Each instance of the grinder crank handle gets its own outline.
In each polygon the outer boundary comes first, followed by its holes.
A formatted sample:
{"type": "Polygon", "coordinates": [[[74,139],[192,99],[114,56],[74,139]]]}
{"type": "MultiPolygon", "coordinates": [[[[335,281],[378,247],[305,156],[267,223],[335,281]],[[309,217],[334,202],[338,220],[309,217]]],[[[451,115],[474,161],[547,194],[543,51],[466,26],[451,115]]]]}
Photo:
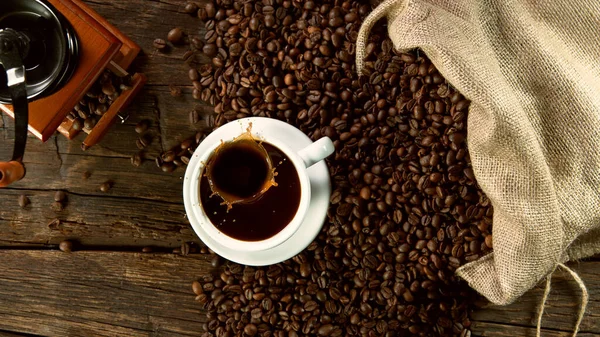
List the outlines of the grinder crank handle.
{"type": "Polygon", "coordinates": [[[15,143],[12,160],[9,162],[0,162],[0,188],[8,186],[10,184],[23,178],[25,174],[25,168],[22,162],[26,145],[28,128],[28,106],[26,85],[25,78],[25,69],[22,59],[27,47],[23,37],[18,35],[16,32],[9,29],[0,30],[0,63],[4,68],[7,75],[7,84],[11,97],[15,120],[15,143]]]}
{"type": "Polygon", "coordinates": [[[25,174],[25,168],[22,161],[24,154],[27,139],[28,117],[28,106],[25,82],[9,88],[13,105],[15,120],[15,147],[14,147],[12,160],[8,162],[0,162],[0,188],[5,187],[16,181],[21,180],[25,174]]]}

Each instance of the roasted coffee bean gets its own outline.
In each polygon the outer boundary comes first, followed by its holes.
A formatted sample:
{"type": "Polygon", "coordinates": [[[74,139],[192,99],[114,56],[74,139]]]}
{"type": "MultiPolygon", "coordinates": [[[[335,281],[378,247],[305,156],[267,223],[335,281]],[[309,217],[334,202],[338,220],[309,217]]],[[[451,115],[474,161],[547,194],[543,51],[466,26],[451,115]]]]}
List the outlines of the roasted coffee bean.
{"type": "Polygon", "coordinates": [[[254,336],[258,333],[258,329],[256,325],[251,323],[249,324],[247,324],[244,328],[244,333],[249,336],[254,336]]]}
{"type": "Polygon", "coordinates": [[[139,134],[146,132],[150,126],[150,122],[146,119],[139,121],[135,126],[135,132],[139,134]]]}
{"type": "Polygon", "coordinates": [[[172,162],[176,159],[176,155],[174,151],[167,151],[161,154],[161,158],[163,162],[168,163],[172,162]]]}
{"type": "Polygon", "coordinates": [[[73,248],[73,242],[68,240],[64,240],[59,243],[59,249],[64,252],[68,253],[72,252],[73,248]]]}
{"type": "Polygon", "coordinates": [[[197,37],[193,37],[192,39],[191,37],[190,43],[194,50],[200,50],[202,49],[204,45],[204,41],[197,37]]]}
{"type": "Polygon", "coordinates": [[[171,42],[171,43],[178,44],[182,42],[184,34],[184,32],[182,28],[176,27],[178,28],[175,28],[170,31],[169,32],[167,36],[167,40],[171,42]]]}
{"type": "Polygon", "coordinates": [[[18,196],[18,203],[21,208],[25,208],[26,206],[30,204],[30,200],[26,195],[22,194],[18,196]]]}
{"type": "Polygon", "coordinates": [[[184,12],[188,14],[196,14],[198,10],[198,8],[197,4],[190,2],[186,4],[184,8],[184,12]]]}
{"type": "Polygon", "coordinates": [[[164,162],[160,167],[163,172],[169,173],[174,171],[176,167],[172,162],[164,162]]]}
{"type": "Polygon", "coordinates": [[[493,241],[492,234],[488,234],[485,238],[485,244],[489,249],[493,248],[493,241]]]}
{"type": "Polygon", "coordinates": [[[211,266],[214,268],[218,268],[221,264],[222,260],[221,257],[215,254],[211,259],[211,266]]]}
{"type": "Polygon", "coordinates": [[[67,196],[65,192],[63,191],[56,191],[54,195],[54,200],[57,202],[63,202],[65,201],[67,196]]]}
{"type": "Polygon", "coordinates": [[[138,167],[141,166],[143,159],[141,152],[135,153],[137,154],[132,155],[131,159],[131,163],[134,167],[138,167]]]}
{"type": "Polygon", "coordinates": [[[180,251],[181,255],[185,256],[189,255],[190,251],[191,248],[189,243],[185,242],[183,242],[180,247],[180,251]]]}
{"type": "Polygon", "coordinates": [[[109,191],[112,187],[112,182],[107,181],[100,185],[100,191],[105,192],[105,193],[109,191]]]}
{"type": "MultiPolygon", "coordinates": [[[[111,96],[116,93],[116,89],[112,82],[113,81],[106,81],[102,83],[102,87],[101,87],[103,95],[111,96]]],[[[95,110],[90,108],[89,110],[95,110]]]]}
{"type": "Polygon", "coordinates": [[[78,131],[82,130],[84,126],[84,124],[81,118],[77,118],[73,121],[72,128],[73,130],[78,131]]]}
{"type": "Polygon", "coordinates": [[[181,57],[184,62],[184,63],[189,64],[195,61],[195,55],[194,51],[190,50],[188,50],[181,57]]]}
{"type": "Polygon", "coordinates": [[[190,111],[189,116],[189,120],[190,124],[194,125],[198,123],[200,119],[199,116],[198,111],[194,110],[190,111]]]}
{"type": "Polygon", "coordinates": [[[200,76],[197,70],[193,68],[191,68],[188,72],[188,76],[191,81],[196,81],[200,79],[200,76]]]}
{"type": "Polygon", "coordinates": [[[201,283],[197,281],[194,281],[192,284],[192,288],[193,292],[197,295],[200,295],[204,293],[201,283]]]}
{"type": "Polygon", "coordinates": [[[208,43],[203,46],[202,50],[204,54],[209,57],[213,57],[217,55],[218,51],[217,46],[214,44],[212,43],[208,43]]]}
{"type": "Polygon", "coordinates": [[[158,38],[160,39],[154,39],[153,44],[154,48],[160,51],[164,50],[167,46],[166,40],[158,38]]]}
{"type": "Polygon", "coordinates": [[[84,122],[84,128],[89,130],[93,129],[93,128],[96,124],[97,123],[97,119],[95,117],[91,116],[87,118],[86,118],[84,122]]]}
{"type": "Polygon", "coordinates": [[[146,147],[146,143],[142,141],[142,138],[138,138],[136,141],[136,145],[138,149],[142,150],[146,147]]]}

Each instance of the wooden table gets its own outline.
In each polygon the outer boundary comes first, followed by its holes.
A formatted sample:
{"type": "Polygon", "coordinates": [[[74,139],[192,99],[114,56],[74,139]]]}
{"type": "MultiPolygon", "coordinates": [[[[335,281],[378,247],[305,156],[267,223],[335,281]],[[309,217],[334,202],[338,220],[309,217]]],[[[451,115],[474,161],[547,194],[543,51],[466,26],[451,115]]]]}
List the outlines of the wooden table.
{"type": "MultiPolygon", "coordinates": [[[[44,143],[30,137],[26,154],[27,177],[0,193],[0,336],[198,336],[205,317],[191,290],[191,282],[212,269],[208,256],[197,254],[182,256],[170,252],[184,242],[200,242],[185,219],[181,192],[183,169],[170,174],[160,172],[152,161],[148,160],[138,169],[131,165],[130,156],[137,151],[133,126],[142,119],[152,119],[151,131],[162,138],[150,146],[146,156],[150,158],[196,131],[188,123],[187,114],[192,108],[207,109],[191,99],[191,89],[181,57],[185,49],[175,49],[165,54],[153,51],[152,40],[165,36],[176,23],[192,34],[200,26],[197,20],[182,13],[184,2],[179,0],[144,1],[140,0],[95,0],[86,2],[139,44],[144,51],[131,70],[143,72],[149,77],[149,83],[128,111],[132,115],[125,123],[114,126],[105,140],[85,153],[80,148],[81,137],[72,142],[59,135],[44,143]],[[68,204],[64,211],[56,213],[50,208],[56,190],[68,191],[68,204]],[[57,244],[64,239],[74,239],[80,249],[69,254],[58,251],[57,244]],[[168,90],[171,84],[183,87],[185,96],[178,98],[171,97],[168,90]],[[21,210],[16,200],[21,193],[29,196],[32,204],[21,210]],[[108,193],[100,192],[99,186],[110,179],[115,185],[108,193]],[[145,246],[155,247],[154,253],[140,253],[145,246]],[[92,174],[87,180],[81,178],[86,170],[92,174]],[[58,217],[60,225],[48,225],[58,217]]],[[[535,336],[535,314],[543,289],[539,287],[526,294],[517,304],[502,308],[487,307],[473,313],[472,334],[486,336],[535,336]]],[[[578,308],[579,290],[567,274],[556,272],[543,323],[543,336],[570,336],[578,308]]],[[[588,286],[591,298],[580,336],[600,335],[600,259],[572,264],[588,286]]],[[[0,124],[0,157],[7,160],[12,152],[13,122],[3,115],[0,124]]]]}

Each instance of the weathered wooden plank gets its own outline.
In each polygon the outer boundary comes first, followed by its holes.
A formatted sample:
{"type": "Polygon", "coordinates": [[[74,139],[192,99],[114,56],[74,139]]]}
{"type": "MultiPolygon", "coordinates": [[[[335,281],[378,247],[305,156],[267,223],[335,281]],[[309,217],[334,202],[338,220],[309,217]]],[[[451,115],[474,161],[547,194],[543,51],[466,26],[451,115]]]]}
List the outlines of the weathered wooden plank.
{"type": "MultiPolygon", "coordinates": [[[[487,322],[474,322],[472,326],[473,331],[479,331],[479,334],[473,333],[472,336],[489,337],[536,337],[536,330],[535,328],[487,322]]],[[[542,329],[540,334],[544,337],[571,337],[573,332],[546,329],[542,329]]],[[[577,335],[579,337],[589,337],[598,336],[594,333],[582,332],[577,335]]]]}
{"type": "MultiPolygon", "coordinates": [[[[127,196],[172,202],[181,202],[181,177],[185,171],[181,169],[172,174],[164,173],[157,168],[153,160],[156,155],[149,152],[147,155],[148,159],[139,167],[132,167],[129,155],[101,156],[83,153],[73,148],[71,143],[66,149],[61,150],[60,145],[53,139],[45,143],[37,142],[33,139],[29,140],[24,161],[26,166],[27,172],[24,179],[9,187],[15,189],[61,189],[80,194],[91,195],[105,195],[99,191],[99,186],[104,182],[109,180],[114,182],[114,188],[110,191],[109,195],[125,197],[127,196]],[[83,174],[86,170],[91,173],[91,177],[83,180],[83,174]]],[[[10,158],[11,147],[2,146],[0,153],[1,158],[10,158]]]]}
{"type": "MultiPolygon", "coordinates": [[[[553,275],[551,290],[544,314],[542,324],[543,328],[554,330],[569,331],[573,330],[580,304],[580,290],[569,274],[559,270],[553,275]]],[[[512,326],[535,327],[537,318],[536,313],[544,290],[541,285],[526,294],[514,304],[503,307],[492,306],[476,311],[472,316],[473,322],[492,322],[512,326]]],[[[593,333],[599,336],[600,330],[600,262],[594,261],[588,261],[568,265],[578,273],[586,285],[589,293],[590,299],[584,320],[581,325],[581,331],[593,333]]],[[[480,335],[489,330],[477,324],[473,326],[473,332],[480,335]]],[[[484,336],[496,336],[494,333],[484,336]]]]}
{"type": "Polygon", "coordinates": [[[190,285],[193,280],[212,271],[207,257],[200,255],[184,257],[168,254],[155,254],[100,252],[76,252],[68,254],[57,251],[21,251],[14,250],[0,252],[0,326],[1,330],[45,336],[199,336],[205,316],[200,313],[200,305],[195,301],[190,285]]]}
{"type": "Polygon", "coordinates": [[[62,239],[73,239],[85,246],[139,247],[150,246],[165,247],[177,247],[183,242],[200,242],[185,218],[184,204],[133,198],[125,198],[108,195],[104,196],[91,196],[68,193],[68,201],[64,210],[58,213],[50,208],[54,200],[54,191],[10,190],[3,190],[0,196],[0,247],[48,245],[58,244],[62,239]],[[18,204],[18,197],[21,193],[30,197],[31,203],[22,210],[18,204]],[[56,219],[62,222],[58,225],[49,223],[56,219]]]}

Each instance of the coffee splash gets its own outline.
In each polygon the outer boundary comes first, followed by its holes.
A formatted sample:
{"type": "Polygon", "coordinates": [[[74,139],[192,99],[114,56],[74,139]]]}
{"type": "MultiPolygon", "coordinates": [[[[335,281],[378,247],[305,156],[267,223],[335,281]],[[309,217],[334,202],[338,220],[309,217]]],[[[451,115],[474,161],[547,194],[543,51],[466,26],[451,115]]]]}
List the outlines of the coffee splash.
{"type": "Polygon", "coordinates": [[[251,134],[252,126],[251,122],[245,132],[228,142],[222,141],[208,160],[203,174],[207,179],[213,196],[217,196],[222,199],[221,205],[226,205],[228,212],[235,204],[256,202],[272,187],[277,185],[275,179],[277,173],[268,152],[262,144],[262,140],[256,138],[251,134]]]}

